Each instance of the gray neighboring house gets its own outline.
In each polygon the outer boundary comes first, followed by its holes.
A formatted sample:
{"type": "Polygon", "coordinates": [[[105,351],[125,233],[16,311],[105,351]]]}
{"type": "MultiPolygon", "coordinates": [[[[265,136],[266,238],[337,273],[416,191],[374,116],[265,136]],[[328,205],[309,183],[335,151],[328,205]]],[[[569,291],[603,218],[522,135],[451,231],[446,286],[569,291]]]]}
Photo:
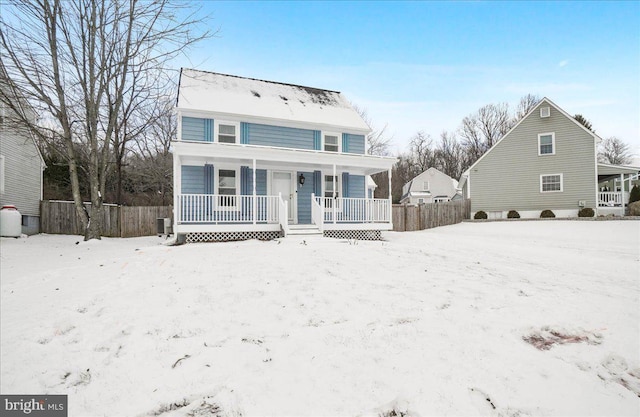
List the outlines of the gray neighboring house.
{"type": "MultiPolygon", "coordinates": [[[[14,205],[22,215],[22,233],[30,235],[39,233],[40,213],[40,203],[43,191],[43,171],[45,167],[44,161],[35,143],[33,136],[25,129],[15,125],[10,116],[10,111],[4,104],[0,102],[0,206],[9,205],[14,205]]],[[[7,88],[3,84],[0,88],[7,88]]]]}
{"type": "Polygon", "coordinates": [[[601,164],[597,163],[597,145],[602,138],[587,129],[549,99],[545,97],[488,151],[466,171],[462,175],[460,182],[463,197],[471,200],[471,216],[481,210],[486,212],[489,218],[505,218],[509,210],[517,210],[522,218],[538,218],[542,210],[549,209],[558,217],[575,217],[582,207],[593,208],[598,215],[614,214],[623,215],[628,199],[630,182],[638,172],[638,168],[601,164]],[[619,179],[620,186],[617,190],[601,191],[601,184],[615,178],[619,179]]]}
{"type": "Polygon", "coordinates": [[[403,186],[403,193],[400,204],[426,204],[451,201],[456,195],[458,188],[458,181],[441,172],[435,168],[431,167],[411,180],[403,186]]]}

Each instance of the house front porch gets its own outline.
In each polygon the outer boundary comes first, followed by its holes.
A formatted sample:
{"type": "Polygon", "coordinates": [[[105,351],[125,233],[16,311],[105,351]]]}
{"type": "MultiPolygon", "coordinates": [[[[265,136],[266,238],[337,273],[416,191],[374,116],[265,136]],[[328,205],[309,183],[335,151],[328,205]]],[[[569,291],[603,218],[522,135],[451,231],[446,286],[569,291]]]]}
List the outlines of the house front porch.
{"type": "Polygon", "coordinates": [[[629,201],[630,191],[633,185],[638,182],[638,172],[639,168],[634,167],[619,166],[599,163],[598,166],[597,203],[597,215],[609,215],[624,216],[629,201]]]}
{"type": "Polygon", "coordinates": [[[378,235],[381,230],[392,230],[391,198],[378,199],[368,197],[366,175],[387,170],[390,174],[394,158],[247,145],[211,143],[179,143],[174,144],[174,208],[174,230],[177,235],[187,236],[187,241],[222,240],[238,240],[244,238],[268,239],[287,235],[292,228],[313,229],[327,236],[333,231],[373,231],[378,233],[362,233],[358,236],[378,235]]]}

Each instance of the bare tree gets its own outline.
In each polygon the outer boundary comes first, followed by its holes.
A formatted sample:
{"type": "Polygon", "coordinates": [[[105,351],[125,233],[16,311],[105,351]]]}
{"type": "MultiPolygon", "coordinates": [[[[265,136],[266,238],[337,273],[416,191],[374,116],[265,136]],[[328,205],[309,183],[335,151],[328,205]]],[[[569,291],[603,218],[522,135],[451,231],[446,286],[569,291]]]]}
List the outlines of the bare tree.
{"type": "MultiPolygon", "coordinates": [[[[102,202],[109,165],[114,134],[119,125],[126,89],[131,86],[132,73],[157,70],[190,45],[210,35],[207,31],[197,32],[203,18],[193,13],[183,17],[185,5],[167,0],[144,2],[133,0],[24,0],[10,2],[0,18],[0,44],[2,48],[2,60],[7,70],[7,83],[43,117],[34,123],[22,112],[21,119],[40,140],[60,139],[68,163],[74,202],[85,231],[85,240],[101,237],[102,230],[102,202]],[[79,188],[78,151],[86,153],[88,157],[88,170],[86,176],[90,191],[91,207],[90,213],[84,208],[79,188]]],[[[0,100],[17,113],[21,113],[9,96],[0,93],[0,100]]]]}
{"type": "Polygon", "coordinates": [[[625,165],[631,163],[631,158],[629,150],[629,145],[616,137],[609,137],[601,142],[599,145],[598,159],[600,162],[615,165],[625,165]]]}
{"type": "Polygon", "coordinates": [[[516,123],[526,116],[529,112],[535,108],[535,107],[541,100],[539,96],[531,94],[527,94],[521,98],[516,110],[515,119],[516,123]]]}
{"type": "Polygon", "coordinates": [[[131,150],[132,154],[127,172],[127,178],[133,178],[132,184],[135,192],[146,194],[148,198],[147,204],[157,204],[164,205],[170,203],[172,199],[173,186],[172,175],[173,163],[170,148],[171,141],[177,137],[177,122],[173,101],[168,94],[156,101],[157,105],[149,109],[150,113],[144,119],[149,121],[145,130],[136,136],[135,143],[131,150]]]}
{"type": "Polygon", "coordinates": [[[436,167],[442,172],[454,179],[459,179],[463,171],[464,155],[464,151],[461,145],[458,141],[454,133],[443,131],[440,137],[440,141],[437,146],[435,151],[436,157],[436,167]]]}
{"type": "Polygon", "coordinates": [[[351,103],[354,109],[369,126],[373,130],[366,136],[367,150],[367,154],[372,155],[388,156],[390,153],[390,146],[393,138],[389,136],[387,130],[388,124],[386,124],[381,128],[375,128],[371,119],[368,114],[367,109],[358,106],[357,104],[351,103]]]}
{"type": "Polygon", "coordinates": [[[513,125],[513,119],[510,115],[507,103],[501,104],[489,104],[482,107],[475,113],[468,116],[463,119],[459,132],[467,156],[467,160],[472,163],[478,159],[500,139],[513,125]]]}
{"type": "Polygon", "coordinates": [[[433,142],[430,136],[422,131],[418,131],[410,140],[409,147],[410,163],[414,166],[418,173],[420,173],[435,165],[436,157],[433,147],[433,142]]]}

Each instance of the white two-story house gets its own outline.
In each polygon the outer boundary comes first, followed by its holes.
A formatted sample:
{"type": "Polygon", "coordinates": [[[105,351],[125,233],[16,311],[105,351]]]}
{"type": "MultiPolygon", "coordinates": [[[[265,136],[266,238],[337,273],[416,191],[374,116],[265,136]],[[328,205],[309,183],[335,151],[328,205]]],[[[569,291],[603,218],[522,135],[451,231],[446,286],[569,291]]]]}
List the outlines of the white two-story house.
{"type": "Polygon", "coordinates": [[[451,201],[455,196],[458,190],[458,181],[453,179],[432,166],[415,177],[404,185],[400,204],[427,204],[445,202],[451,201]]]}
{"type": "Polygon", "coordinates": [[[367,194],[366,176],[387,170],[390,179],[395,158],[367,155],[365,137],[371,130],[340,92],[182,68],[177,101],[178,131],[177,140],[172,144],[174,159],[174,231],[180,241],[219,241],[255,238],[268,239],[303,232],[317,232],[332,237],[370,239],[380,238],[380,231],[392,229],[391,198],[376,199],[367,194]]]}

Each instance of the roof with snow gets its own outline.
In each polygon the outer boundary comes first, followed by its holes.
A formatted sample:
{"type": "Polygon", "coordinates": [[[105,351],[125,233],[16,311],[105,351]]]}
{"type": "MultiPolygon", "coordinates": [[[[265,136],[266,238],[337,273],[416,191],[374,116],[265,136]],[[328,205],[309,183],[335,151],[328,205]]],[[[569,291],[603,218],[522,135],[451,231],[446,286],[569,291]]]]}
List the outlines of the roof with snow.
{"type": "Polygon", "coordinates": [[[370,128],[340,92],[302,86],[183,68],[181,72],[177,104],[178,108],[246,116],[337,127],[368,134],[370,128]]]}

